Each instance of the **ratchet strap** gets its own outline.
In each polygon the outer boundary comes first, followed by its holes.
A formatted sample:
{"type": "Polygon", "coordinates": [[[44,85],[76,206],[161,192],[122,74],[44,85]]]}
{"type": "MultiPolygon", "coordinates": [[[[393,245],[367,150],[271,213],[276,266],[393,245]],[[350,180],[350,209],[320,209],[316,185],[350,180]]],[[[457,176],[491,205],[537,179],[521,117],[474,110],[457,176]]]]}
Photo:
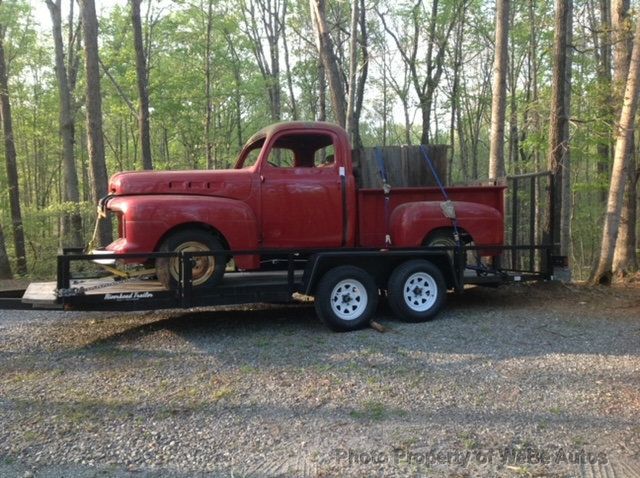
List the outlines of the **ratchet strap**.
{"type": "Polygon", "coordinates": [[[454,240],[457,248],[461,247],[460,237],[457,218],[454,204],[450,199],[444,186],[428,154],[426,146],[421,144],[420,149],[425,161],[433,176],[445,200],[441,205],[443,215],[451,220],[454,231],[454,240]]]}
{"type": "Polygon", "coordinates": [[[376,163],[378,168],[378,172],[381,178],[384,196],[384,217],[385,239],[385,247],[391,246],[392,244],[389,228],[390,197],[391,190],[386,169],[384,162],[383,153],[380,147],[375,147],[374,150],[376,163]]]}

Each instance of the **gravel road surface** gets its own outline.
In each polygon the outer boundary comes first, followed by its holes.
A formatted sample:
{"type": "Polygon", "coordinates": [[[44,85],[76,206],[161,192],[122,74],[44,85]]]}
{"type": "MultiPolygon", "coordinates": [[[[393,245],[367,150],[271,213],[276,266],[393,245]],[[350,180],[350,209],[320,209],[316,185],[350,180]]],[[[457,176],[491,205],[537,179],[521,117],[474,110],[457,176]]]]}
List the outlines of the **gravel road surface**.
{"type": "Polygon", "coordinates": [[[461,296],[449,295],[447,306],[435,321],[405,325],[381,310],[375,319],[388,329],[384,334],[372,329],[337,335],[320,324],[310,306],[276,307],[133,313],[84,313],[0,311],[0,476],[38,477],[151,476],[297,476],[422,476],[473,477],[477,476],[640,477],[640,287],[599,288],[543,284],[491,289],[471,289],[461,296]]]}

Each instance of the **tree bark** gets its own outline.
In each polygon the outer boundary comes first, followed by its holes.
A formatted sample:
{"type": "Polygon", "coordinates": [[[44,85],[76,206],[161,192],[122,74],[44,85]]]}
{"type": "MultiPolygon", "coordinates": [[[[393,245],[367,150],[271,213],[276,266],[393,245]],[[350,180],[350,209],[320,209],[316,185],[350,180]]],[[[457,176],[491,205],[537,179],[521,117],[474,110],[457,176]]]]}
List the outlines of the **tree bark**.
{"type": "Polygon", "coordinates": [[[569,133],[571,78],[571,56],[570,49],[572,26],[572,0],[556,0],[555,27],[550,117],[548,167],[554,176],[554,200],[552,217],[554,234],[553,243],[559,245],[559,251],[561,255],[570,256],[570,222],[571,214],[569,133]]]}
{"type": "Polygon", "coordinates": [[[151,147],[149,113],[149,98],[148,89],[147,66],[143,41],[140,8],[141,0],[131,0],[131,18],[134,36],[134,45],[136,61],[136,71],[138,92],[139,96],[138,109],[138,120],[139,126],[142,157],[142,169],[149,170],[153,169],[151,147]]]}
{"type": "Polygon", "coordinates": [[[3,229],[0,223],[0,279],[12,279],[13,277],[10,263],[9,258],[7,253],[5,239],[3,229]]]}
{"type": "Polygon", "coordinates": [[[346,131],[351,140],[352,144],[354,144],[353,132],[355,127],[354,122],[355,87],[356,83],[357,71],[358,28],[359,8],[359,0],[352,0],[351,25],[351,36],[349,44],[349,67],[348,90],[348,98],[346,116],[346,131]]]}
{"type": "Polygon", "coordinates": [[[509,16],[510,0],[497,0],[496,7],[495,53],[493,71],[492,106],[490,139],[489,178],[497,178],[505,175],[504,147],[504,132],[506,101],[506,81],[507,73],[509,16]]]}
{"type": "Polygon", "coordinates": [[[607,284],[611,281],[613,257],[620,221],[624,191],[625,169],[632,139],[635,115],[637,110],[640,70],[640,17],[638,17],[633,42],[632,54],[625,89],[623,106],[621,111],[617,137],[608,199],[603,231],[599,261],[593,275],[592,282],[600,284],[607,284]]]}
{"type": "Polygon", "coordinates": [[[211,68],[211,43],[212,35],[213,13],[213,0],[208,0],[206,31],[205,60],[205,132],[204,130],[206,153],[207,169],[215,169],[216,165],[213,158],[213,142],[211,138],[212,108],[211,68]]]}
{"type": "MultiPolygon", "coordinates": [[[[616,243],[612,268],[615,275],[621,278],[628,273],[638,271],[638,264],[636,255],[637,239],[637,187],[638,175],[636,168],[635,148],[633,146],[634,140],[632,139],[627,156],[624,202],[622,209],[620,226],[616,243]]],[[[632,50],[629,12],[630,4],[629,0],[615,0],[613,4],[612,27],[615,47],[614,52],[615,75],[612,95],[616,104],[621,100],[621,86],[628,73],[630,56],[632,50]]]]}
{"type": "Polygon", "coordinates": [[[5,27],[0,24],[0,114],[3,125],[6,164],[11,218],[17,269],[18,275],[25,275],[27,271],[24,231],[21,210],[19,184],[17,166],[17,157],[14,136],[12,113],[8,83],[7,66],[5,56],[4,43],[5,27]]]}
{"type": "MultiPolygon", "coordinates": [[[[55,52],[55,71],[57,80],[59,96],[59,125],[63,151],[63,159],[64,201],[72,203],[79,203],[80,199],[79,185],[75,157],[75,117],[73,104],[72,88],[68,77],[73,75],[72,82],[75,87],[75,62],[70,58],[69,67],[72,72],[68,72],[64,57],[64,47],[62,33],[61,0],[47,0],[46,3],[49,9],[52,21],[52,29],[55,52]]],[[[74,247],[79,247],[83,244],[82,231],[82,219],[80,214],[76,212],[64,218],[62,222],[62,236],[74,247]]],[[[71,58],[76,55],[74,38],[72,35],[68,48],[68,54],[71,58]]],[[[72,17],[69,28],[73,32],[72,17]]],[[[73,0],[70,1],[73,7],[73,0]]]]}
{"type": "Polygon", "coordinates": [[[346,127],[346,112],[347,110],[345,90],[341,77],[338,60],[336,56],[326,19],[325,0],[310,0],[310,8],[312,17],[316,27],[318,52],[323,63],[325,71],[328,77],[329,88],[331,96],[331,102],[336,122],[343,127],[346,127]]]}
{"type": "MultiPolygon", "coordinates": [[[[97,39],[98,27],[94,0],[80,0],[83,29],[86,88],[86,103],[87,147],[89,152],[92,199],[96,202],[107,194],[108,179],[106,167],[102,123],[102,108],[97,39]]],[[[111,242],[112,238],[111,218],[108,216],[100,221],[98,232],[98,246],[106,246],[111,242]]]]}

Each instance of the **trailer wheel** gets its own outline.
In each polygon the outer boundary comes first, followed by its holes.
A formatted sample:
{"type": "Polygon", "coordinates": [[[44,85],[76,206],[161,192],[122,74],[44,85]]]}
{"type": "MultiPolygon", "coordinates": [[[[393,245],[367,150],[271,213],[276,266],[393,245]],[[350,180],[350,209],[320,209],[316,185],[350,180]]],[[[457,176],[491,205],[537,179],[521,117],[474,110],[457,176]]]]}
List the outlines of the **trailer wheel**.
{"type": "MultiPolygon", "coordinates": [[[[223,251],[224,248],[219,240],[212,234],[198,229],[188,229],[173,233],[164,240],[159,250],[163,252],[192,252],[223,251]]],[[[192,270],[192,286],[199,288],[212,288],[221,282],[225,270],[227,259],[226,255],[216,255],[214,256],[203,256],[194,258],[194,264],[192,270]]],[[[157,258],[155,263],[157,276],[160,282],[168,289],[174,289],[178,287],[180,261],[178,257],[157,258]]]]}
{"type": "Polygon", "coordinates": [[[318,316],[328,327],[335,331],[349,331],[358,329],[367,325],[377,306],[378,298],[378,289],[372,276],[362,269],[354,266],[340,266],[328,271],[321,279],[316,290],[315,299],[315,307],[318,316]]]}
{"type": "Polygon", "coordinates": [[[422,322],[431,319],[440,309],[444,301],[446,289],[445,282],[441,272],[433,263],[425,260],[412,260],[399,265],[392,273],[388,283],[388,301],[391,308],[398,317],[407,322],[422,322]]]}

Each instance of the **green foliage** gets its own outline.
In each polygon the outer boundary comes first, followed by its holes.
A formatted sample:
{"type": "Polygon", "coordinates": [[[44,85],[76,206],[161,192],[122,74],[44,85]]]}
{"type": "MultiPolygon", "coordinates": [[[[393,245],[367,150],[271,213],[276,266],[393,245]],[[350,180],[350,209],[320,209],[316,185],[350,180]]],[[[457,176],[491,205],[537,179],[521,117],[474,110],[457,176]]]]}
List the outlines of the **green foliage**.
{"type": "MultiPolygon", "coordinates": [[[[156,169],[206,168],[206,143],[211,140],[217,167],[229,167],[248,136],[271,121],[266,85],[255,60],[255,50],[265,45],[252,44],[238,2],[214,1],[210,44],[212,125],[210,138],[205,138],[206,94],[205,87],[207,0],[144,0],[142,9],[148,68],[153,162],[156,169]]],[[[87,241],[92,232],[95,198],[91,198],[84,118],[84,77],[80,70],[76,92],[76,159],[83,203],[76,205],[64,202],[61,143],[58,127],[58,103],[51,32],[37,27],[31,10],[35,0],[4,0],[0,5],[0,19],[9,66],[10,87],[29,262],[36,275],[52,274],[55,251],[66,239],[58,237],[63,216],[79,212],[84,220],[84,236],[87,241]]],[[[449,36],[442,79],[435,94],[431,130],[435,142],[453,145],[452,180],[457,183],[472,178],[475,163],[479,177],[487,176],[495,4],[482,0],[466,0],[462,26],[447,33],[446,26],[461,4],[461,0],[442,0],[439,4],[435,38],[440,42],[449,36]],[[458,91],[453,93],[455,45],[456,35],[462,35],[458,91]],[[459,108],[452,138],[450,124],[452,107],[459,108]]],[[[572,176],[575,208],[573,217],[574,259],[584,271],[593,259],[603,207],[601,198],[608,185],[607,158],[600,157],[599,148],[612,142],[615,108],[605,108],[612,86],[599,78],[592,18],[599,18],[593,2],[575,1],[573,96],[571,132],[572,176]]],[[[410,46],[414,23],[428,26],[432,3],[373,1],[365,3],[368,29],[369,70],[360,128],[364,145],[418,143],[421,131],[419,108],[408,74],[410,67],[425,72],[428,29],[420,28],[416,64],[406,65],[389,34],[382,28],[380,14],[393,26],[402,46],[410,46]]],[[[553,35],[553,1],[514,2],[510,39],[510,81],[507,119],[513,116],[516,129],[512,134],[507,124],[505,142],[510,142],[518,134],[518,156],[507,162],[510,174],[546,169],[553,35]]],[[[140,145],[136,113],[137,95],[135,60],[128,3],[106,7],[100,20],[100,58],[109,75],[102,74],[103,119],[108,172],[141,169],[140,145]]],[[[292,105],[286,79],[290,74],[299,119],[315,120],[320,110],[318,58],[308,1],[288,0],[282,35],[286,34],[291,70],[286,72],[283,51],[280,56],[283,119],[291,119],[292,105]]],[[[327,0],[328,21],[344,76],[348,73],[348,59],[350,3],[327,0]]],[[[0,220],[10,238],[6,173],[0,168],[0,220]]],[[[328,90],[326,109],[330,121],[332,116],[328,90]]]]}

